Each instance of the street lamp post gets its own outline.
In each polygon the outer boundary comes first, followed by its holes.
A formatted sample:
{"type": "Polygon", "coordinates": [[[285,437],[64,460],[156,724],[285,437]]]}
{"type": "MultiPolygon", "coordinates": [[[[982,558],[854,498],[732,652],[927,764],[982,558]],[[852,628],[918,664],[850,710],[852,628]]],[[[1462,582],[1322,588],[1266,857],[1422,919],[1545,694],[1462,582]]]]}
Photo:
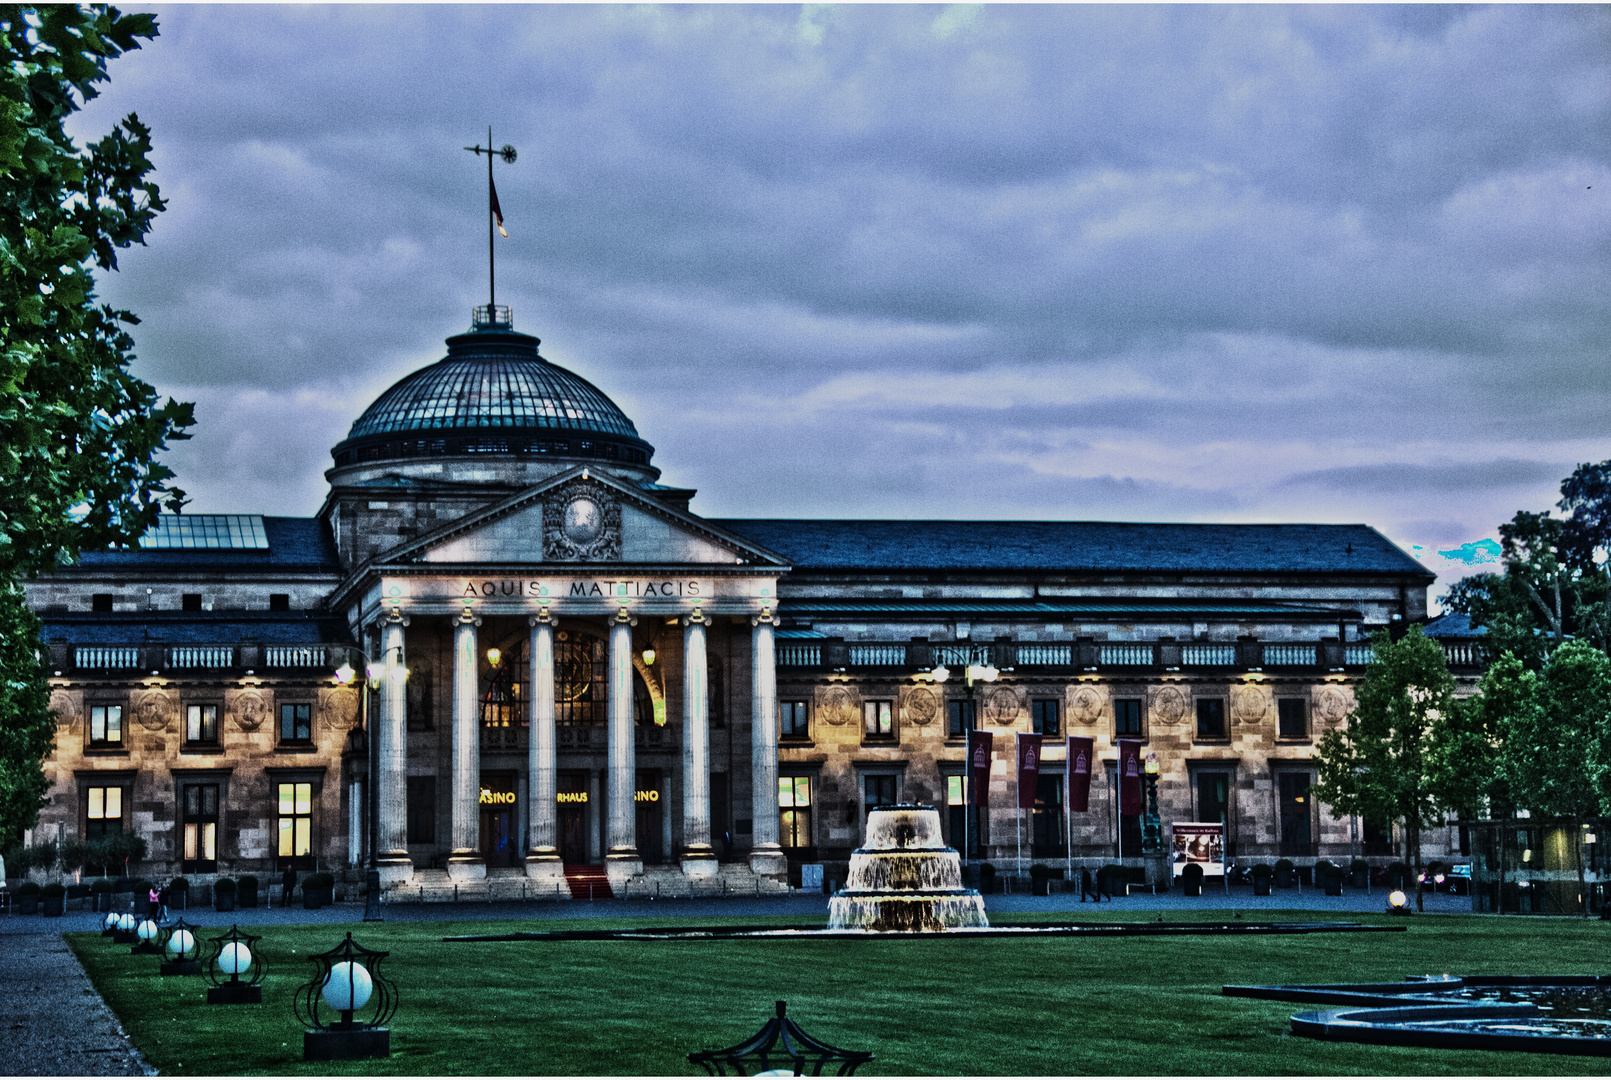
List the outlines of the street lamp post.
{"type": "Polygon", "coordinates": [[[1163,844],[1158,799],[1158,779],[1160,771],[1160,762],[1155,752],[1147,755],[1143,768],[1146,784],[1146,803],[1143,830],[1142,852],[1149,881],[1156,893],[1160,885],[1167,889],[1172,883],[1167,875],[1167,862],[1163,844]]]}
{"type": "MultiPolygon", "coordinates": [[[[964,805],[963,824],[963,864],[969,861],[971,850],[969,831],[969,811],[975,803],[972,761],[972,740],[967,735],[977,726],[977,682],[993,683],[1001,672],[992,664],[987,646],[967,645],[960,661],[963,667],[967,701],[970,706],[964,719],[965,755],[963,778],[964,805]]],[[[932,670],[931,675],[936,683],[945,684],[951,676],[950,670],[942,663],[932,670]]]]}
{"type": "MultiPolygon", "coordinates": [[[[364,661],[364,678],[360,685],[360,708],[365,734],[367,764],[366,787],[367,820],[366,827],[368,852],[367,857],[365,921],[384,921],[380,911],[380,882],[376,853],[378,846],[377,820],[378,814],[378,742],[370,714],[370,690],[377,688],[383,673],[382,665],[371,658],[360,645],[338,644],[336,648],[359,655],[364,661]]],[[[347,660],[333,674],[338,685],[349,686],[356,680],[357,672],[347,660]]],[[[406,667],[402,677],[408,677],[406,667]]]]}

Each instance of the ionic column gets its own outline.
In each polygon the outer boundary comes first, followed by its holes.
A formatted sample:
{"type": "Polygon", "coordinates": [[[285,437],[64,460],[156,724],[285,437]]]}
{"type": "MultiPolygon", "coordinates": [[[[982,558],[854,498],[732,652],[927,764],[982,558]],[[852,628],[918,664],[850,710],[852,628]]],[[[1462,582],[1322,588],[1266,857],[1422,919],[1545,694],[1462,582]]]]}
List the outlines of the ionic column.
{"type": "Polygon", "coordinates": [[[539,615],[530,617],[529,658],[529,776],[528,821],[530,845],[524,862],[527,877],[556,882],[563,881],[563,867],[557,847],[557,784],[556,765],[554,621],[545,608],[539,615]]]}
{"type": "Polygon", "coordinates": [[[608,700],[606,870],[613,883],[642,873],[642,863],[635,843],[635,748],[632,643],[631,629],[635,622],[623,607],[610,623],[608,658],[609,676],[608,700]]]}
{"type": "Polygon", "coordinates": [[[707,658],[707,626],[710,621],[697,610],[684,620],[683,651],[683,831],[684,849],[681,862],[683,872],[689,876],[712,876],[718,873],[718,863],[710,842],[709,723],[709,696],[707,658]]]}
{"type": "Polygon", "coordinates": [[[750,859],[751,871],[758,875],[780,876],[787,874],[787,863],[778,841],[778,742],[774,632],[775,618],[764,608],[762,614],[752,618],[752,844],[750,859]]]}
{"type": "Polygon", "coordinates": [[[479,847],[479,727],[479,674],[477,648],[477,628],[482,621],[467,608],[455,621],[452,678],[452,769],[451,848],[447,869],[450,878],[457,881],[482,880],[486,877],[486,866],[479,847]]]}
{"type": "Polygon", "coordinates": [[[382,623],[380,669],[377,775],[377,864],[384,887],[406,882],[413,878],[413,868],[407,847],[407,817],[406,674],[403,631],[410,621],[395,607],[382,623]]]}

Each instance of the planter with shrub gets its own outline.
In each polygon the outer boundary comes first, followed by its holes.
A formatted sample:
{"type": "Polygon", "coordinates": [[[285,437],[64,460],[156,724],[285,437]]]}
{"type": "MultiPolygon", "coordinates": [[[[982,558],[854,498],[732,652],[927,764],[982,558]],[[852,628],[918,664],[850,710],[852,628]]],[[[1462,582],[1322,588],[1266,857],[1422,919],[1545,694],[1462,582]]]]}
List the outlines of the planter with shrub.
{"type": "Polygon", "coordinates": [[[258,906],[259,884],[257,877],[250,875],[244,875],[239,879],[236,897],[236,905],[241,908],[254,908],[258,906]]]}
{"type": "Polygon", "coordinates": [[[1030,875],[1033,895],[1040,896],[1049,895],[1050,889],[1049,882],[1053,880],[1062,880],[1064,876],[1064,868],[1060,867],[1055,868],[1039,863],[1033,863],[1030,867],[1030,875]]]}
{"type": "Polygon", "coordinates": [[[168,895],[166,903],[170,910],[187,910],[190,885],[187,878],[179,877],[169,883],[166,890],[168,895]]]}
{"type": "Polygon", "coordinates": [[[1271,895],[1272,880],[1275,872],[1269,864],[1259,863],[1252,868],[1252,874],[1253,892],[1255,896],[1267,896],[1271,895]]]}
{"type": "Polygon", "coordinates": [[[327,873],[314,873],[305,877],[301,884],[304,908],[310,910],[315,910],[334,903],[334,876],[327,873]]]}
{"type": "Polygon", "coordinates": [[[44,886],[39,893],[39,902],[42,914],[46,916],[55,917],[63,916],[65,912],[65,901],[66,887],[60,883],[51,883],[44,886]]]}
{"type": "Polygon", "coordinates": [[[93,910],[100,912],[107,912],[111,910],[111,903],[113,882],[108,877],[95,879],[90,885],[93,910]]]}
{"type": "Polygon", "coordinates": [[[39,883],[29,880],[24,880],[16,890],[16,897],[17,913],[23,915],[37,914],[39,910],[41,888],[39,883]]]}
{"type": "Polygon", "coordinates": [[[1293,862],[1287,858],[1281,858],[1274,864],[1274,883],[1277,888],[1291,888],[1297,885],[1297,877],[1293,862]]]}
{"type": "Polygon", "coordinates": [[[213,883],[213,906],[217,912],[229,912],[235,910],[237,899],[237,884],[231,877],[220,877],[213,883]]]}
{"type": "Polygon", "coordinates": [[[1370,882],[1370,866],[1364,859],[1354,859],[1349,866],[1349,887],[1356,889],[1368,889],[1370,882]]]}
{"type": "Polygon", "coordinates": [[[1119,864],[1108,864],[1099,869],[1097,881],[1099,892],[1111,896],[1128,896],[1129,890],[1129,872],[1127,868],[1119,864]]]}

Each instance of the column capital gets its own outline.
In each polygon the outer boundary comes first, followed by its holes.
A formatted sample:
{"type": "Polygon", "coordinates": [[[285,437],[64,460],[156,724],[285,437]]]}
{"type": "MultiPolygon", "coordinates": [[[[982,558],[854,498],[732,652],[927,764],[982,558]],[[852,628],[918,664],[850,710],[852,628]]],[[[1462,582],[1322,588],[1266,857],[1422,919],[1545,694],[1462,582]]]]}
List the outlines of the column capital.
{"type": "Polygon", "coordinates": [[[696,607],[691,614],[681,617],[678,621],[684,626],[701,625],[708,626],[712,625],[713,621],[710,617],[703,614],[700,608],[696,607]]]}
{"type": "Polygon", "coordinates": [[[470,607],[466,606],[463,610],[461,614],[454,619],[455,625],[469,625],[477,627],[482,626],[482,618],[474,613],[470,607]]]}
{"type": "Polygon", "coordinates": [[[386,616],[381,621],[386,624],[395,625],[400,625],[406,627],[411,624],[408,616],[404,615],[399,607],[394,606],[386,616]]]}
{"type": "Polygon", "coordinates": [[[528,624],[533,627],[540,625],[546,625],[550,626],[555,625],[557,621],[554,617],[550,615],[548,608],[545,606],[540,609],[539,614],[528,617],[528,624]]]}
{"type": "Polygon", "coordinates": [[[610,620],[612,625],[621,625],[636,626],[637,622],[636,618],[632,616],[627,608],[623,606],[619,610],[610,620]]]}
{"type": "Polygon", "coordinates": [[[761,614],[757,616],[752,616],[750,621],[753,626],[758,626],[764,624],[776,626],[778,622],[777,617],[771,613],[768,607],[763,606],[761,614]]]}

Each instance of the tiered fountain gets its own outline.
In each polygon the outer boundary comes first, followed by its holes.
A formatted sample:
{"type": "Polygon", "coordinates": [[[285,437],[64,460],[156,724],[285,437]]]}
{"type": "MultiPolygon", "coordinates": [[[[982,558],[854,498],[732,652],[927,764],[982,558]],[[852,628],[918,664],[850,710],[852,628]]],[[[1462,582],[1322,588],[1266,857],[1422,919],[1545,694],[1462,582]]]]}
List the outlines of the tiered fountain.
{"type": "Polygon", "coordinates": [[[929,932],[988,927],[983,899],[976,890],[962,888],[959,852],[943,844],[938,811],[928,806],[900,804],[873,809],[868,817],[865,845],[852,853],[847,884],[830,899],[828,930],[929,932]]]}

